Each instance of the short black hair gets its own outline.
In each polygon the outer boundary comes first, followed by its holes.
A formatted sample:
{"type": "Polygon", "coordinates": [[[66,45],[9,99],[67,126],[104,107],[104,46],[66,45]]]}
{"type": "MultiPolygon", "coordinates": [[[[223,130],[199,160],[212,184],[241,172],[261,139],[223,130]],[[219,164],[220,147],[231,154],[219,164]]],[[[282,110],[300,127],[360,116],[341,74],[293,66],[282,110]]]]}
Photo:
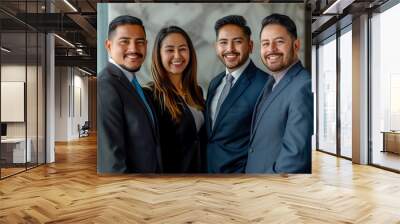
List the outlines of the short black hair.
{"type": "Polygon", "coordinates": [[[251,32],[251,30],[249,26],[247,26],[247,23],[244,17],[239,15],[229,15],[224,17],[223,17],[216,21],[214,28],[215,28],[216,36],[218,39],[219,30],[224,26],[230,24],[236,25],[240,27],[243,31],[245,35],[247,35],[250,40],[251,32]]]}
{"type": "Polygon", "coordinates": [[[115,18],[110,22],[108,29],[108,38],[109,40],[118,26],[129,24],[132,25],[138,25],[142,27],[145,32],[145,30],[142,22],[143,21],[138,18],[133,16],[127,15],[123,15],[115,18]]]}
{"type": "Polygon", "coordinates": [[[261,33],[265,26],[272,24],[277,24],[282,26],[286,28],[290,35],[296,39],[297,39],[297,29],[294,21],[289,17],[285,15],[274,13],[264,18],[262,21],[260,33],[260,37],[261,35],[261,33]]]}

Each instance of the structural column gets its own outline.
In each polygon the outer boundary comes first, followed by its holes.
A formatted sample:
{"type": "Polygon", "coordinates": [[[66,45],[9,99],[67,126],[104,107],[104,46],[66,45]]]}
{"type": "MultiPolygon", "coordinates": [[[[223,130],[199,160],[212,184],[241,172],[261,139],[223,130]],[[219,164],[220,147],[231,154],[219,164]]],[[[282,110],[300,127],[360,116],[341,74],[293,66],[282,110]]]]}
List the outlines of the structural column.
{"type": "Polygon", "coordinates": [[[353,97],[352,102],[352,159],[354,163],[361,164],[368,164],[368,46],[368,15],[362,15],[354,19],[353,18],[352,29],[352,53],[353,51],[352,60],[353,64],[352,69],[353,76],[352,83],[352,93],[353,97]]]}

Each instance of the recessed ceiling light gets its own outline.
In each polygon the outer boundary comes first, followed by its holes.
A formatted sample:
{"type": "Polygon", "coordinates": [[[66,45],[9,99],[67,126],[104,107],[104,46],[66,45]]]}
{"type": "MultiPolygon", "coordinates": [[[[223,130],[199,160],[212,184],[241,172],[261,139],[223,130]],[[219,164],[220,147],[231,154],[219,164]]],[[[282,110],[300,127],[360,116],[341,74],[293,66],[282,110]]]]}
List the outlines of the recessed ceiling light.
{"type": "Polygon", "coordinates": [[[324,10],[322,14],[342,14],[344,9],[354,2],[356,0],[337,0],[333,2],[328,8],[324,10]]]}
{"type": "Polygon", "coordinates": [[[68,45],[74,48],[75,48],[75,45],[74,45],[70,42],[60,36],[56,34],[53,35],[68,45]]]}
{"type": "Polygon", "coordinates": [[[7,53],[10,53],[12,51],[4,47],[1,47],[1,51],[3,51],[7,53]]]}
{"type": "Polygon", "coordinates": [[[84,73],[89,75],[93,75],[93,74],[85,70],[78,67],[78,69],[84,73]]]}
{"type": "Polygon", "coordinates": [[[67,1],[69,0],[64,0],[64,1],[73,11],[78,12],[78,10],[69,2],[67,1]]]}

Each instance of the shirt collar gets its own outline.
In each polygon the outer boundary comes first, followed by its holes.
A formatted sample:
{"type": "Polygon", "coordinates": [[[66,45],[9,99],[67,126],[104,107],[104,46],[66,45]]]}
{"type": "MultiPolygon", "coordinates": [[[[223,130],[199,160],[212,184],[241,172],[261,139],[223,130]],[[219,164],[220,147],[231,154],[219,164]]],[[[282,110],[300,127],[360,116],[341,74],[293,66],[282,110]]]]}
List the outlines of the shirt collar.
{"type": "Polygon", "coordinates": [[[275,81],[275,85],[277,85],[277,83],[281,80],[291,67],[296,64],[299,60],[298,59],[296,60],[288,67],[284,70],[279,72],[270,72],[270,73],[273,77],[275,81]]]}
{"type": "Polygon", "coordinates": [[[228,68],[226,68],[226,74],[231,74],[234,78],[234,80],[237,80],[249,64],[250,62],[250,58],[248,58],[244,64],[234,71],[229,73],[228,68]]]}
{"type": "Polygon", "coordinates": [[[132,82],[133,78],[135,77],[135,73],[133,73],[123,68],[119,65],[110,57],[109,60],[109,62],[113,64],[119,68],[130,82],[132,82]]]}

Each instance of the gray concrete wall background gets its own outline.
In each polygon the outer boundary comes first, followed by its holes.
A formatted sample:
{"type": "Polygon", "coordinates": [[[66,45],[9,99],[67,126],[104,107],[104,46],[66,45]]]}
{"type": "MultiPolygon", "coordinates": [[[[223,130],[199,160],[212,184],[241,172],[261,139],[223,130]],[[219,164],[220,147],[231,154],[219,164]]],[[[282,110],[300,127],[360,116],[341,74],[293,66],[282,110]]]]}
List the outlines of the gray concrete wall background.
{"type": "MultiPolygon", "coordinates": [[[[198,82],[206,92],[208,85],[212,78],[225,69],[223,65],[216,55],[214,45],[216,38],[214,27],[215,22],[220,18],[227,15],[235,14],[244,16],[248,23],[252,31],[252,39],[254,42],[254,47],[253,52],[250,57],[260,68],[266,71],[265,67],[261,62],[259,50],[260,46],[259,37],[262,19],[266,16],[272,13],[281,13],[289,16],[295,21],[301,43],[300,59],[304,62],[304,37],[305,23],[304,12],[305,8],[303,3],[200,3],[107,3],[108,14],[104,15],[100,14],[98,16],[104,23],[107,19],[107,24],[115,17],[126,14],[138,17],[143,21],[146,31],[148,42],[147,55],[145,63],[140,71],[139,79],[143,85],[151,81],[150,67],[151,65],[151,53],[154,43],[154,39],[159,30],[163,27],[170,25],[176,25],[181,27],[188,33],[192,40],[196,50],[198,61],[198,82]]],[[[98,51],[99,54],[106,54],[104,47],[104,43],[99,42],[98,51]]],[[[97,57],[103,61],[105,57],[97,57]]],[[[97,36],[104,35],[104,31],[97,36]]],[[[103,66],[106,63],[98,63],[103,66]]],[[[97,70],[101,71],[102,67],[97,70]]]]}

